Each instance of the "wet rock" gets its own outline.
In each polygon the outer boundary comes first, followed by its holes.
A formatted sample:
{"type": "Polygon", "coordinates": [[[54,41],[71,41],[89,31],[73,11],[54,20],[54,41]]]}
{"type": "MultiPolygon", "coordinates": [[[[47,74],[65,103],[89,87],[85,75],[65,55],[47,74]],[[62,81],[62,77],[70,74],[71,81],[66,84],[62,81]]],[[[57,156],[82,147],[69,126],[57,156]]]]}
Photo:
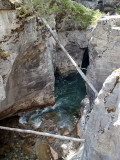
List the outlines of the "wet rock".
{"type": "Polygon", "coordinates": [[[0,148],[0,156],[3,155],[4,155],[4,148],[0,148]]]}
{"type": "Polygon", "coordinates": [[[67,154],[68,156],[69,151],[68,146],[66,144],[62,144],[61,147],[63,154],[67,154]]]}
{"type": "Polygon", "coordinates": [[[49,120],[50,119],[54,117],[56,117],[56,112],[51,112],[49,113],[43,114],[44,118],[49,120]]]}
{"type": "Polygon", "coordinates": [[[82,117],[85,107],[89,105],[89,103],[90,103],[88,98],[86,96],[81,102],[80,115],[80,117],[82,117]]]}
{"type": "Polygon", "coordinates": [[[39,130],[43,132],[47,132],[55,134],[56,132],[57,134],[58,129],[56,123],[54,121],[50,120],[44,120],[41,124],[40,129],[39,130]]]}
{"type": "Polygon", "coordinates": [[[67,127],[63,127],[65,128],[61,128],[60,131],[61,135],[62,135],[66,136],[70,134],[70,132],[67,127]]]}
{"type": "Polygon", "coordinates": [[[44,143],[39,139],[38,141],[37,139],[36,146],[36,153],[39,160],[54,160],[53,156],[51,152],[50,146],[46,143],[44,143]]]}
{"type": "Polygon", "coordinates": [[[56,151],[51,147],[50,146],[51,153],[54,159],[54,160],[58,160],[58,155],[56,151]]]}
{"type": "Polygon", "coordinates": [[[49,143],[53,143],[55,140],[56,139],[50,138],[48,139],[49,143]]]}
{"type": "Polygon", "coordinates": [[[29,155],[35,155],[34,151],[29,147],[31,147],[30,143],[29,146],[26,142],[22,147],[22,152],[23,152],[29,155]]]}

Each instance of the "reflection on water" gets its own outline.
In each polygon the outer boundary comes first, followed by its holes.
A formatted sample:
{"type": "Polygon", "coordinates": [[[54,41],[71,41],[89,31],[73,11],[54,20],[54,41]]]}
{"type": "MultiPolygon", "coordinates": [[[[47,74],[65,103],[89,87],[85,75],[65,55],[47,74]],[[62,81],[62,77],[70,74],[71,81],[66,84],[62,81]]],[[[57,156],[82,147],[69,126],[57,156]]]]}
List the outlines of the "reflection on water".
{"type": "Polygon", "coordinates": [[[72,130],[76,121],[78,118],[78,112],[80,108],[80,104],[81,100],[85,97],[86,94],[85,89],[85,83],[79,74],[77,74],[73,73],[75,74],[70,74],[70,75],[66,77],[62,76],[56,76],[55,91],[55,96],[56,102],[54,106],[45,108],[44,110],[38,110],[31,112],[23,114],[21,116],[19,120],[20,123],[25,124],[27,125],[28,121],[30,121],[37,127],[39,127],[42,121],[46,119],[50,119],[55,121],[57,124],[57,126],[61,128],[66,127],[70,130],[72,130]]]}

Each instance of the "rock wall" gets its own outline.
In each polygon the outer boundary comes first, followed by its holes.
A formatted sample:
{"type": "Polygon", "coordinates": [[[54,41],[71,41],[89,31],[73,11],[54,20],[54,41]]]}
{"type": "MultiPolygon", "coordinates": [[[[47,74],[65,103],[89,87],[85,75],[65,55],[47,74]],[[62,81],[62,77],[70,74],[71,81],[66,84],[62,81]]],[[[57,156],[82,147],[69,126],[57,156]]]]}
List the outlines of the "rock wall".
{"type": "MultiPolygon", "coordinates": [[[[62,43],[63,45],[69,53],[74,59],[81,68],[84,52],[85,54],[86,49],[88,45],[88,42],[86,38],[86,30],[84,31],[80,31],[77,30],[73,31],[66,31],[59,33],[58,34],[59,39],[62,43]]],[[[74,66],[68,58],[59,47],[58,45],[56,48],[56,49],[55,60],[54,66],[55,66],[57,72],[59,72],[61,74],[65,74],[71,71],[75,71],[76,73],[76,68],[74,66]]]]}
{"type": "MultiPolygon", "coordinates": [[[[6,95],[6,98],[1,98],[0,109],[0,119],[7,117],[26,111],[33,110],[37,108],[41,108],[55,104],[54,91],[54,80],[55,82],[54,72],[58,71],[60,74],[64,74],[69,71],[75,71],[74,67],[58,46],[57,47],[55,42],[46,29],[42,30],[38,30],[39,25],[40,25],[36,18],[33,19],[28,22],[24,23],[19,19],[17,17],[16,11],[11,8],[7,8],[0,10],[0,48],[2,48],[3,54],[2,52],[3,57],[0,57],[0,75],[2,79],[2,93],[1,97],[6,95]],[[4,54],[8,55],[6,58],[4,54]]],[[[72,30],[74,31],[68,31],[60,32],[59,35],[60,40],[73,57],[78,63],[81,67],[84,52],[88,44],[86,40],[86,32],[84,31],[72,30]]],[[[52,27],[55,28],[55,24],[54,21],[51,21],[52,27]]]]}
{"type": "MultiPolygon", "coordinates": [[[[114,70],[120,67],[120,62],[119,64],[120,56],[120,16],[107,16],[102,18],[98,21],[98,23],[96,27],[93,31],[92,34],[92,38],[90,39],[89,46],[89,52],[90,64],[87,72],[87,76],[91,82],[99,92],[101,88],[104,81],[112,72],[114,70]]],[[[90,99],[93,100],[93,96],[94,97],[91,90],[87,87],[87,92],[90,99]]]]}
{"type": "Polygon", "coordinates": [[[107,13],[108,12],[111,14],[115,13],[116,8],[120,6],[120,1],[118,0],[74,0],[77,2],[81,3],[87,7],[93,9],[98,9],[107,13]]]}
{"type": "Polygon", "coordinates": [[[87,102],[83,112],[83,115],[78,124],[78,132],[80,137],[86,140],[85,144],[81,145],[79,151],[71,158],[68,159],[74,160],[78,158],[80,160],[118,160],[120,159],[119,144],[120,140],[119,135],[119,119],[120,119],[119,115],[120,109],[119,111],[120,87],[120,68],[120,63],[119,65],[120,57],[120,16],[107,16],[100,19],[95,29],[93,29],[92,36],[89,43],[89,50],[90,64],[87,73],[88,77],[95,87],[99,92],[98,96],[94,102],[94,97],[91,90],[87,87],[88,95],[91,103],[90,104],[86,101],[87,102]]]}
{"type": "Polygon", "coordinates": [[[104,10],[105,12],[114,13],[117,7],[120,7],[120,1],[118,0],[104,0],[104,4],[103,2],[104,6],[104,10]]]}
{"type": "Polygon", "coordinates": [[[0,119],[16,114],[20,112],[26,111],[37,108],[42,108],[49,105],[53,105],[55,103],[54,92],[54,70],[52,60],[52,53],[54,45],[56,45],[54,41],[49,34],[45,29],[43,34],[41,31],[38,31],[38,25],[36,19],[31,20],[27,23],[24,23],[17,18],[16,10],[12,10],[8,7],[8,8],[0,10],[0,46],[5,54],[9,53],[10,56],[4,58],[0,56],[0,76],[2,77],[3,85],[2,90],[4,89],[6,94],[6,98],[0,103],[0,119]]]}
{"type": "MultiPolygon", "coordinates": [[[[120,138],[119,134],[120,128],[120,81],[120,69],[118,69],[113,72],[105,81],[102,88],[99,93],[98,97],[96,99],[92,108],[93,108],[91,112],[86,112],[82,118],[81,122],[81,126],[85,126],[80,129],[83,129],[82,137],[83,139],[84,137],[86,141],[79,151],[79,153],[77,153],[77,157],[72,159],[73,160],[77,158],[80,160],[119,160],[120,158],[120,149],[119,151],[120,143],[120,138]],[[86,125],[85,123],[84,118],[85,116],[86,121],[86,125]]],[[[89,107],[88,110],[90,109],[89,107]]]]}
{"type": "Polygon", "coordinates": [[[73,0],[80,3],[81,3],[87,7],[91,9],[95,9],[97,7],[98,3],[99,0],[73,0]]]}
{"type": "MultiPolygon", "coordinates": [[[[43,36],[37,30],[37,24],[36,19],[30,20],[30,22],[15,28],[11,29],[9,24],[4,23],[3,27],[5,31],[8,30],[6,35],[3,30],[3,38],[9,38],[1,42],[2,46],[5,51],[10,53],[10,57],[6,59],[2,59],[0,64],[1,68],[1,75],[3,79],[6,93],[6,99],[0,103],[0,111],[1,111],[0,115],[1,119],[8,116],[24,111],[32,109],[44,107],[49,105],[53,105],[55,103],[54,96],[54,71],[52,62],[51,51],[54,44],[53,38],[48,38],[49,34],[43,36]],[[11,30],[10,37],[8,37],[10,28],[11,30]],[[6,25],[7,29],[4,27],[6,25]]],[[[15,21],[12,22],[15,23],[15,21]]]]}
{"type": "MultiPolygon", "coordinates": [[[[10,9],[11,10],[15,9],[15,5],[12,3],[10,2],[14,0],[1,0],[0,3],[0,10],[6,10],[10,9]]],[[[20,0],[16,0],[18,1],[20,0]]]]}

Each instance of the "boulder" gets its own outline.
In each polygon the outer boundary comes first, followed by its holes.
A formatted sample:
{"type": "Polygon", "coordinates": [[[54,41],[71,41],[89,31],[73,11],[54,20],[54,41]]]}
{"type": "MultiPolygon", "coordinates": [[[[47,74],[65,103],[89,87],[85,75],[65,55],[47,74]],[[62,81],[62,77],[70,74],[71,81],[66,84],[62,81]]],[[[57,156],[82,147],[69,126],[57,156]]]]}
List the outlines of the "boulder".
{"type": "Polygon", "coordinates": [[[58,153],[57,155],[56,150],[55,152],[53,148],[49,146],[50,145],[46,143],[39,139],[40,140],[37,140],[35,148],[37,156],[38,159],[41,160],[57,160],[58,158],[58,153]]]}

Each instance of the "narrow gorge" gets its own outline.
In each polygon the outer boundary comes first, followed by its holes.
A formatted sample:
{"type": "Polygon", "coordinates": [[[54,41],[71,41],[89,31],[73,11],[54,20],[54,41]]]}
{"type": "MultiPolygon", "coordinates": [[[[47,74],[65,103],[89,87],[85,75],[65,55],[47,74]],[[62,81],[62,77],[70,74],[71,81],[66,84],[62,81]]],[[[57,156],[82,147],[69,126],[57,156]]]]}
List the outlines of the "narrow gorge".
{"type": "Polygon", "coordinates": [[[120,62],[119,64],[120,54],[120,2],[117,0],[73,0],[75,1],[67,0],[52,1],[34,0],[0,0],[0,125],[5,126],[51,133],[60,135],[85,139],[85,143],[81,143],[69,141],[64,141],[52,138],[46,138],[43,136],[37,136],[0,130],[0,160],[23,160],[27,159],[32,160],[103,160],[120,160],[119,141],[119,92],[120,62]],[[77,72],[74,66],[58,45],[48,30],[38,18],[38,15],[45,17],[57,37],[65,48],[85,74],[91,83],[99,93],[97,97],[88,85],[77,72]],[[41,4],[46,7],[42,9],[41,4]]]}

